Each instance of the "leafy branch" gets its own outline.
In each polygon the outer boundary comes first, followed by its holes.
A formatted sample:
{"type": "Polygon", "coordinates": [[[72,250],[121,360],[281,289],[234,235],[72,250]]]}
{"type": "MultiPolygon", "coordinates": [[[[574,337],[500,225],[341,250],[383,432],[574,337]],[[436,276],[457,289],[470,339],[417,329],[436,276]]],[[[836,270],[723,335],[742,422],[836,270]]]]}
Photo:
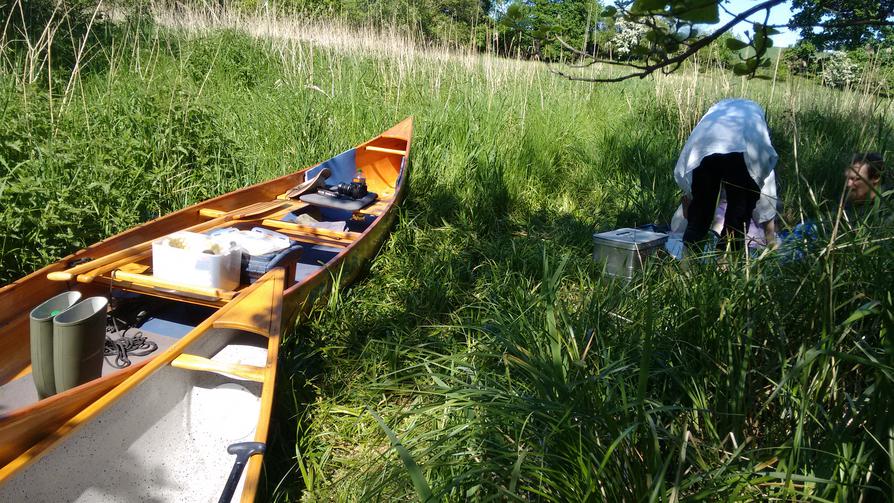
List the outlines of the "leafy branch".
{"type": "MultiPolygon", "coordinates": [[[[602,12],[602,17],[640,26],[637,32],[644,32],[643,38],[623,61],[597,57],[569,44],[559,36],[554,36],[564,49],[581,58],[581,63],[570,65],[573,69],[602,64],[625,67],[633,71],[614,77],[594,77],[577,75],[551,67],[550,72],[571,80],[590,82],[618,82],[634,78],[644,78],[658,71],[667,74],[674,72],[688,59],[752,16],[763,11],[765,15],[763,22],[751,22],[752,32],[746,32],[746,41],[728,37],[725,41],[727,48],[739,53],[741,61],[731,68],[736,75],[754,77],[760,67],[769,66],[770,60],[764,56],[773,45],[771,36],[779,33],[777,29],[784,25],[769,25],[770,11],[787,0],[766,0],[736,14],[721,5],[721,0],[635,0],[619,2],[618,7],[608,7],[602,12]],[[732,16],[731,20],[705,36],[699,33],[696,24],[710,24],[718,22],[720,8],[732,16]],[[750,47],[754,52],[746,57],[741,56],[741,51],[750,47]]],[[[886,12],[879,11],[868,16],[816,21],[811,25],[826,28],[839,28],[857,26],[893,26],[894,21],[888,21],[886,12]]]]}
{"type": "MultiPolygon", "coordinates": [[[[786,0],[767,0],[740,13],[727,23],[710,34],[699,38],[693,24],[698,21],[717,19],[717,2],[703,2],[684,8],[665,10],[666,3],[653,1],[635,2],[631,10],[621,9],[623,16],[650,27],[646,37],[651,43],[649,50],[646,54],[646,64],[639,64],[631,62],[621,62],[598,58],[572,47],[559,38],[560,43],[568,50],[588,61],[584,66],[600,63],[624,66],[638,70],[621,76],[608,78],[578,76],[554,69],[549,70],[570,80],[592,82],[618,82],[633,78],[644,78],[659,70],[666,74],[675,71],[687,59],[749,17],[763,10],[768,11],[786,0]],[[659,20],[665,20],[672,14],[676,19],[675,28],[673,32],[666,31],[659,20]],[[674,49],[682,46],[686,48],[672,55],[674,49]],[[678,37],[681,32],[686,33],[683,38],[678,37]],[[712,7],[714,12],[705,12],[712,7]]],[[[755,46],[755,56],[762,56],[772,44],[769,35],[774,34],[775,29],[762,24],[755,24],[755,37],[748,43],[741,42],[742,47],[731,47],[739,50],[749,45],[755,46]]],[[[753,74],[760,63],[760,57],[751,57],[741,66],[737,65],[738,73],[753,74]]],[[[609,15],[615,13],[607,9],[609,15]]]]}

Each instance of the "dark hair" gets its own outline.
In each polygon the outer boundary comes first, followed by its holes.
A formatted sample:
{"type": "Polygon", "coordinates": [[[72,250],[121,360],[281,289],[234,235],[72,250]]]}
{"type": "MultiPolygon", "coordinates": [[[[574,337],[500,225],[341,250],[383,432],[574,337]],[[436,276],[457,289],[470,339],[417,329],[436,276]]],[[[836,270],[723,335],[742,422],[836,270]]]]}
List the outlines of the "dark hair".
{"type": "Polygon", "coordinates": [[[867,166],[867,174],[870,179],[880,179],[884,170],[884,161],[882,155],[876,152],[855,153],[851,162],[851,166],[867,166]]]}

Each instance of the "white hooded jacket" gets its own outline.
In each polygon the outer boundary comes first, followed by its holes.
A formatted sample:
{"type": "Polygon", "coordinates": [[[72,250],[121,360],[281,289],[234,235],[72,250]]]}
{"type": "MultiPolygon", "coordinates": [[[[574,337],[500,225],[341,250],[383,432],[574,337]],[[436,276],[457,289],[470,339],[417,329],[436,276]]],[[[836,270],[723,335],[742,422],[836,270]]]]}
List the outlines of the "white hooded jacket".
{"type": "Polygon", "coordinates": [[[762,192],[752,215],[755,222],[764,223],[775,217],[777,196],[775,174],[778,156],[771,143],[763,109],[755,102],[743,99],[725,99],[713,105],[698,123],[692,132],[682,150],[675,167],[674,176],[677,183],[687,196],[691,196],[692,173],[701,163],[704,157],[714,154],[742,152],[749,174],[762,192]]]}

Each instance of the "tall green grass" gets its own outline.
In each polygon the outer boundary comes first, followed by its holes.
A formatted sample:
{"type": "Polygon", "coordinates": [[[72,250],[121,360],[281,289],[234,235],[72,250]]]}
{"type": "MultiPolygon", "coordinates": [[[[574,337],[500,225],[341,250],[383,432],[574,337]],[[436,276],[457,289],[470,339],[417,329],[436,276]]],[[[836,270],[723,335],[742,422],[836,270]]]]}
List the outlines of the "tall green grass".
{"type": "Polygon", "coordinates": [[[367,139],[408,115],[416,116],[408,198],[392,235],[360,283],[323,303],[284,340],[276,414],[266,464],[266,498],[272,501],[398,499],[598,501],[708,499],[873,500],[892,493],[892,278],[891,227],[837,219],[844,164],[851,151],[889,149],[891,102],[870,95],[821,89],[803,80],[756,82],[696,71],[617,86],[590,86],[558,79],[541,65],[417,47],[407,35],[348,30],[268,17],[253,19],[165,15],[122,18],[94,25],[71,87],[73,67],[46,62],[35,80],[21,77],[22,49],[6,45],[0,79],[0,281],[6,282],[98,239],[198,200],[315,163],[367,139]],[[821,222],[818,243],[803,261],[727,257],[725,265],[657,258],[631,284],[607,280],[590,258],[593,231],[668,220],[679,198],[670,173],[688,131],[712,102],[726,96],[749,96],[765,105],[779,157],[784,220],[791,225],[806,217],[821,222]]]}

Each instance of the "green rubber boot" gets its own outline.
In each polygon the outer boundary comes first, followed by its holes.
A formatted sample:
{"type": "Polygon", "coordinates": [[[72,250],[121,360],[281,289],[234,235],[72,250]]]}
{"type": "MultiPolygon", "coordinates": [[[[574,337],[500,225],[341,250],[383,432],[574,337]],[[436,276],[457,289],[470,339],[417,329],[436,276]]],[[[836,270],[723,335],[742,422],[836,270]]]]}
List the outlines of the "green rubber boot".
{"type": "Polygon", "coordinates": [[[56,392],[60,393],[100,377],[102,372],[103,354],[106,330],[106,321],[108,301],[105,297],[91,297],[71,307],[54,318],[54,341],[53,354],[56,392]]]}
{"type": "Polygon", "coordinates": [[[33,309],[30,314],[30,347],[32,367],[32,377],[40,399],[46,398],[56,393],[54,371],[53,348],[53,318],[79,301],[81,297],[81,292],[69,291],[53,297],[33,309]]]}

